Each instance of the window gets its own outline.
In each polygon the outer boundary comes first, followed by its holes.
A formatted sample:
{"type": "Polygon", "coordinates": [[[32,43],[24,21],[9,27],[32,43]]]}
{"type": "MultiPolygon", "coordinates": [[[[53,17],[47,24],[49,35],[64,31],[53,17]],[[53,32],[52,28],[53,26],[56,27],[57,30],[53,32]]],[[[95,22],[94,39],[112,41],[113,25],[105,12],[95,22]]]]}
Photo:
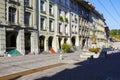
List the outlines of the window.
{"type": "Polygon", "coordinates": [[[59,9],[59,15],[61,15],[61,9],[59,9]]]}
{"type": "Polygon", "coordinates": [[[24,20],[24,24],[27,26],[29,26],[30,22],[30,13],[29,12],[25,12],[24,20]]]}
{"type": "Polygon", "coordinates": [[[71,18],[72,16],[72,21],[74,21],[74,15],[72,13],[71,16],[72,14],[71,18]]]}
{"type": "Polygon", "coordinates": [[[66,26],[65,24],[65,34],[68,34],[67,24],[66,26]]]}
{"type": "Polygon", "coordinates": [[[65,17],[67,17],[67,12],[65,12],[65,17]]]}
{"type": "Polygon", "coordinates": [[[72,33],[74,33],[74,26],[72,24],[72,33]]]}
{"type": "Polygon", "coordinates": [[[26,6],[29,6],[29,0],[25,0],[24,2],[26,6]]]}
{"type": "Polygon", "coordinates": [[[59,33],[62,33],[62,26],[61,28],[62,24],[59,24],[59,33]]]}
{"type": "Polygon", "coordinates": [[[41,30],[45,30],[45,18],[41,18],[41,30]]]}
{"type": "Polygon", "coordinates": [[[52,15],[53,15],[53,6],[51,5],[49,5],[49,14],[52,15]]]}
{"type": "Polygon", "coordinates": [[[41,0],[41,2],[40,7],[41,11],[45,11],[45,1],[41,0]]]}
{"type": "Polygon", "coordinates": [[[49,25],[49,29],[50,31],[54,31],[53,22],[54,21],[50,20],[49,25]]]}
{"type": "Polygon", "coordinates": [[[77,33],[77,26],[75,26],[75,33],[77,33]]]}
{"type": "Polygon", "coordinates": [[[75,14],[75,22],[77,22],[77,16],[75,14]]]}
{"type": "Polygon", "coordinates": [[[9,22],[11,23],[15,23],[15,21],[16,9],[11,7],[9,7],[9,22]]]}

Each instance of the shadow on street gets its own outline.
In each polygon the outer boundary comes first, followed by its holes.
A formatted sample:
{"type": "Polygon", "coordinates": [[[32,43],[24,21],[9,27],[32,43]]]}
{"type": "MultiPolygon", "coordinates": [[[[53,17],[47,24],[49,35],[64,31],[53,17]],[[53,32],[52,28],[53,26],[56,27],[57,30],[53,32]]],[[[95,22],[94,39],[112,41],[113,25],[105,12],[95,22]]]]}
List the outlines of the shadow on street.
{"type": "Polygon", "coordinates": [[[34,80],[120,80],[120,54],[118,53],[114,53],[116,54],[111,54],[107,55],[107,58],[100,58],[87,60],[79,63],[73,64],[75,65],[79,65],[75,68],[71,69],[66,69],[52,76],[48,77],[44,77],[36,79],[34,80]]]}

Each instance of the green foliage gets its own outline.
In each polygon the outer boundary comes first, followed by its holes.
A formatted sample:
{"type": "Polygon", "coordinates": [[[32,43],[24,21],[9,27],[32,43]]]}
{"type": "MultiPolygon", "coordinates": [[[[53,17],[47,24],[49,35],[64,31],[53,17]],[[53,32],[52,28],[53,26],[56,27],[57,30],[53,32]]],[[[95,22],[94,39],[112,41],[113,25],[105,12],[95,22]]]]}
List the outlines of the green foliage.
{"type": "Polygon", "coordinates": [[[120,40],[120,35],[114,35],[113,37],[120,40]]]}
{"type": "Polygon", "coordinates": [[[68,18],[65,18],[65,21],[68,22],[68,18]]]}
{"type": "Polygon", "coordinates": [[[89,51],[92,52],[99,52],[100,50],[100,48],[89,48],[89,51]]]}
{"type": "Polygon", "coordinates": [[[63,17],[61,16],[58,17],[60,18],[58,19],[63,20],[63,17]]]}
{"type": "Polygon", "coordinates": [[[120,35],[120,30],[114,29],[110,31],[110,34],[111,36],[120,35]]]}
{"type": "Polygon", "coordinates": [[[118,30],[119,29],[114,29],[110,31],[110,35],[115,38],[120,40],[120,29],[118,30]]]}
{"type": "Polygon", "coordinates": [[[69,52],[72,46],[69,44],[62,44],[62,48],[64,52],[69,52]]]}

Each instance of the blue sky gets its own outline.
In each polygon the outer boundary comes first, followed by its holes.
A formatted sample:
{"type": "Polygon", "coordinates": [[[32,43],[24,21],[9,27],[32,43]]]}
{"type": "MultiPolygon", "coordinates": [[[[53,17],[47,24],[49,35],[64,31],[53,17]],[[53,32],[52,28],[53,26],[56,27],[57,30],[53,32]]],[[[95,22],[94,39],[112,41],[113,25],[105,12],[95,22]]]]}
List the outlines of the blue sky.
{"type": "Polygon", "coordinates": [[[109,28],[112,29],[120,29],[120,8],[119,10],[120,6],[120,0],[86,0],[93,3],[96,9],[97,10],[104,15],[104,17],[106,20],[106,22],[109,28]]]}

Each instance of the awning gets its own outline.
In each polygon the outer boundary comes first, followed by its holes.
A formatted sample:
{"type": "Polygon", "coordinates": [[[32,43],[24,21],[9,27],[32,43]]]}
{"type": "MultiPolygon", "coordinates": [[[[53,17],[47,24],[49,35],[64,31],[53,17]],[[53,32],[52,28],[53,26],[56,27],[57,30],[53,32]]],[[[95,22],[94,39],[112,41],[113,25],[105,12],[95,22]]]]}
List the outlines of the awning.
{"type": "Polygon", "coordinates": [[[7,54],[14,55],[20,55],[20,52],[18,50],[14,49],[6,51],[9,53],[7,54]]]}

